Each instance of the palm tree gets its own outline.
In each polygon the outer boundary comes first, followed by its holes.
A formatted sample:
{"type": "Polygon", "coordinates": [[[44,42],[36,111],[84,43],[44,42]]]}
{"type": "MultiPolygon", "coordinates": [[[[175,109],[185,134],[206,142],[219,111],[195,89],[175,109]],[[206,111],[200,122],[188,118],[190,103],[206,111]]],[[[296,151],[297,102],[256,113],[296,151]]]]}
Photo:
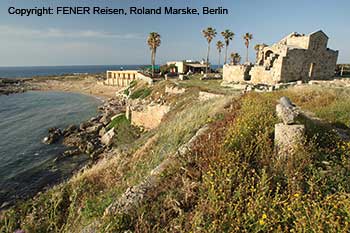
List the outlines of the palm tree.
{"type": "Polygon", "coordinates": [[[221,41],[217,41],[216,46],[219,53],[219,59],[218,64],[220,68],[221,65],[221,55],[222,49],[224,46],[223,42],[221,41]]]}
{"type": "Polygon", "coordinates": [[[156,54],[157,48],[160,46],[161,42],[161,36],[156,32],[151,32],[148,37],[147,40],[147,42],[149,46],[151,51],[151,55],[152,71],[152,78],[154,75],[154,70],[156,54]]]}
{"type": "Polygon", "coordinates": [[[203,35],[206,39],[208,43],[207,58],[206,63],[207,61],[206,68],[206,73],[208,73],[209,60],[210,48],[210,44],[213,39],[217,34],[216,30],[214,28],[210,27],[206,28],[208,29],[205,29],[202,31],[203,35]]]}
{"type": "Polygon", "coordinates": [[[258,63],[259,55],[259,51],[264,48],[268,46],[267,45],[263,43],[264,44],[256,44],[254,47],[255,52],[256,50],[256,60],[258,63]]]}
{"type": "Polygon", "coordinates": [[[246,33],[243,37],[243,38],[245,41],[245,45],[247,49],[246,56],[246,61],[248,64],[249,60],[249,48],[250,40],[254,39],[253,38],[253,35],[249,33],[246,33]]]}
{"type": "Polygon", "coordinates": [[[231,39],[232,41],[235,34],[231,31],[227,29],[225,31],[221,32],[221,34],[224,38],[225,44],[226,45],[225,52],[225,57],[224,64],[228,63],[227,62],[227,57],[228,47],[231,39]]]}
{"type": "Polygon", "coordinates": [[[241,60],[241,56],[237,53],[232,53],[230,54],[231,62],[234,66],[235,65],[239,64],[241,60]]]}

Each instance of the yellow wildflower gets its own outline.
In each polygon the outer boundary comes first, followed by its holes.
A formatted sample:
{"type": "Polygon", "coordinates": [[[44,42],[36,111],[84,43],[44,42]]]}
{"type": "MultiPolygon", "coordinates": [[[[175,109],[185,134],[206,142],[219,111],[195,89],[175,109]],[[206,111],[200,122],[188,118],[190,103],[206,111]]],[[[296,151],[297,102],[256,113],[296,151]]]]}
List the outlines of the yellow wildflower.
{"type": "Polygon", "coordinates": [[[259,222],[260,225],[264,225],[265,223],[266,222],[262,219],[260,219],[259,222]]]}
{"type": "Polygon", "coordinates": [[[262,219],[266,219],[267,217],[268,216],[264,213],[262,216],[262,219]]]}

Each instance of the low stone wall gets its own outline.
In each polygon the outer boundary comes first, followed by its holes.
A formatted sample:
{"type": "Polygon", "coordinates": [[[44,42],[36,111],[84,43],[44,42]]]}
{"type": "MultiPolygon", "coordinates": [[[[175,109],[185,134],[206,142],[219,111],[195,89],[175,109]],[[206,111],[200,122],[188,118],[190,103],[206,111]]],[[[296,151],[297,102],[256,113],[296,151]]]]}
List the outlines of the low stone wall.
{"type": "Polygon", "coordinates": [[[223,97],[223,95],[217,94],[206,92],[199,92],[199,101],[205,101],[215,98],[223,97]]]}
{"type": "Polygon", "coordinates": [[[128,107],[130,108],[128,112],[129,116],[131,119],[131,123],[136,126],[142,127],[146,129],[152,129],[157,127],[161,122],[163,118],[170,110],[170,106],[164,105],[145,105],[147,106],[128,107]]]}

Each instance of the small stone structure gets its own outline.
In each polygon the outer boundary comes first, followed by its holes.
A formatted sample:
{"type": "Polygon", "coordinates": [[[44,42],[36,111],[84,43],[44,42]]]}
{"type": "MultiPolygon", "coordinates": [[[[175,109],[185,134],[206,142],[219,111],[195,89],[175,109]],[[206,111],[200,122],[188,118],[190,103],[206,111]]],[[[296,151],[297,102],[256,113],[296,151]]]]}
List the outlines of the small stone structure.
{"type": "Polygon", "coordinates": [[[153,129],[157,127],[161,122],[163,118],[170,110],[170,106],[166,105],[154,105],[148,104],[150,105],[131,105],[127,106],[127,110],[126,115],[128,119],[130,119],[132,125],[142,127],[149,130],[149,129],[153,129]]]}
{"type": "Polygon", "coordinates": [[[136,70],[122,70],[120,71],[107,71],[107,78],[104,82],[105,85],[112,86],[125,87],[129,86],[131,82],[137,79],[145,81],[149,84],[152,84],[153,82],[152,78],[146,76],[136,70]]]}
{"type": "Polygon", "coordinates": [[[328,36],[321,30],[308,35],[304,35],[296,33],[292,33],[277,43],[271,46],[260,46],[257,55],[257,61],[254,67],[238,65],[225,65],[223,69],[224,75],[224,82],[234,82],[249,81],[256,84],[260,83],[273,85],[273,84],[297,81],[301,80],[305,82],[311,80],[326,80],[334,77],[338,55],[338,52],[327,48],[328,40],[328,36]]]}
{"type": "Polygon", "coordinates": [[[276,107],[277,116],[283,122],[275,125],[275,146],[277,153],[278,157],[286,157],[289,155],[293,154],[294,150],[303,143],[305,136],[305,126],[301,124],[297,124],[297,120],[300,114],[299,110],[295,107],[287,97],[282,97],[279,102],[279,103],[276,107]]]}

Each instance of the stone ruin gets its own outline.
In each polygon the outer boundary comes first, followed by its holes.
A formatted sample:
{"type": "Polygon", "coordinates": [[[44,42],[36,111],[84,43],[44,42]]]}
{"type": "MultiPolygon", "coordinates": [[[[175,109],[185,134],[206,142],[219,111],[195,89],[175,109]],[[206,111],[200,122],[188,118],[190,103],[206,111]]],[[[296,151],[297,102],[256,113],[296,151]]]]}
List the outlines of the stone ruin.
{"type": "Polygon", "coordinates": [[[306,82],[312,80],[328,80],[334,78],[338,55],[338,51],[327,48],[328,41],[328,37],[322,30],[306,35],[296,33],[292,33],[277,43],[271,46],[261,46],[258,48],[256,64],[231,65],[227,64],[223,67],[223,84],[245,82],[249,82],[255,84],[265,84],[274,85],[278,83],[285,83],[299,81],[306,82]]]}

